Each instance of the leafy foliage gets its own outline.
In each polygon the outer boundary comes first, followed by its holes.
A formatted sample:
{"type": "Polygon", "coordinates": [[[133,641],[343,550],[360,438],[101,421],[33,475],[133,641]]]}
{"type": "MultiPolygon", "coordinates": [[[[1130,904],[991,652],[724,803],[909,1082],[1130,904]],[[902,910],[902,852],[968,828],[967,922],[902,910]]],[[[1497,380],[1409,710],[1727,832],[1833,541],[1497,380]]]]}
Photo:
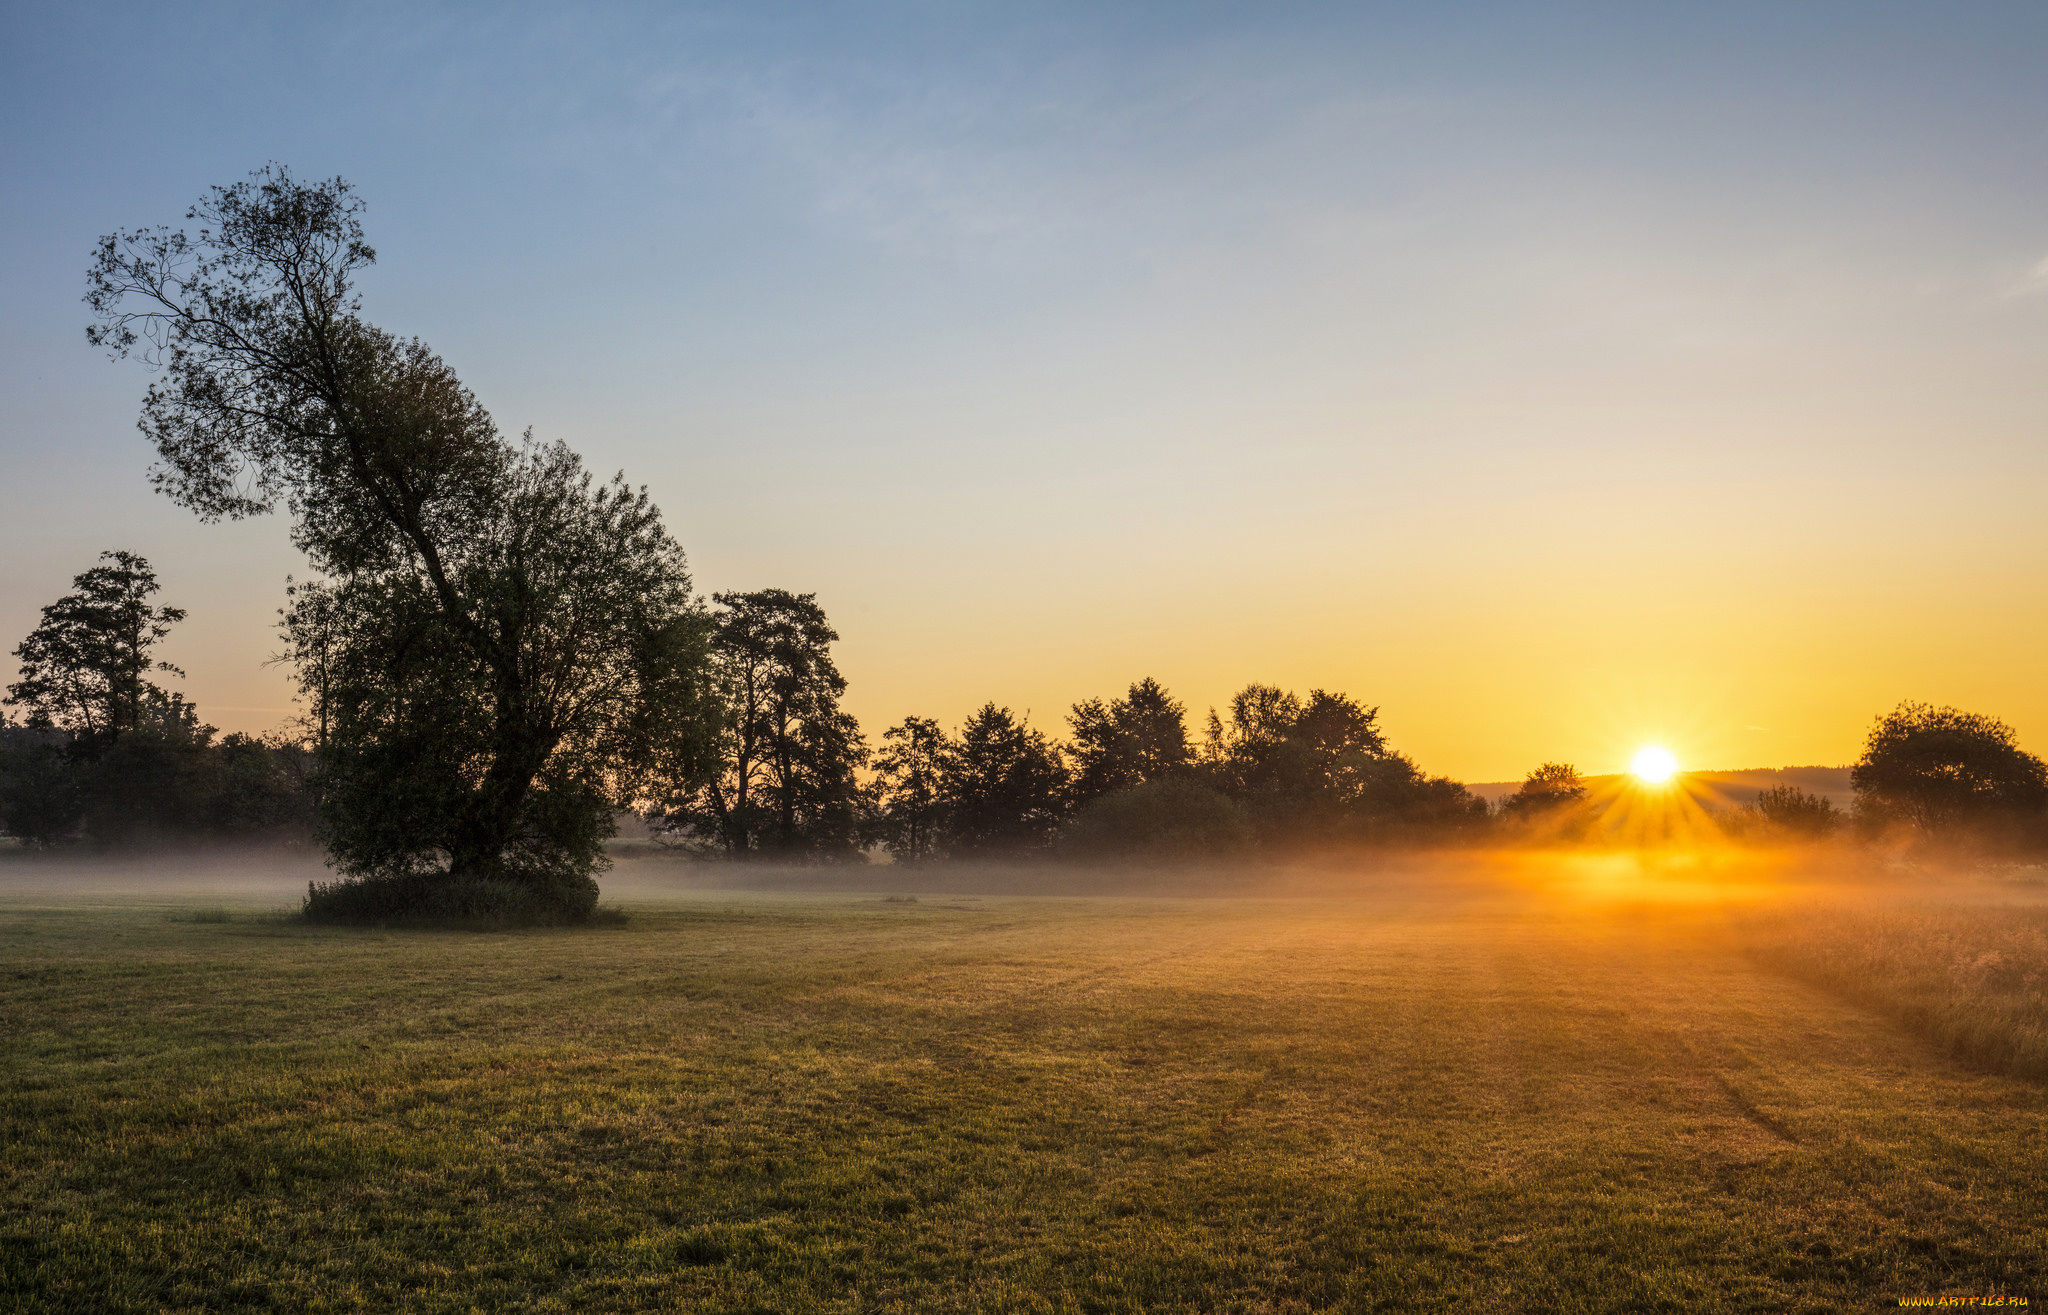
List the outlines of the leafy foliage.
{"type": "Polygon", "coordinates": [[[692,768],[703,755],[711,696],[704,667],[711,623],[692,599],[682,558],[643,489],[594,481],[565,446],[527,444],[509,464],[500,482],[501,509],[447,539],[458,597],[490,623],[477,628],[449,615],[431,581],[401,557],[383,570],[360,569],[331,584],[299,585],[284,621],[289,649],[326,736],[322,749],[322,836],[341,870],[362,876],[450,872],[473,879],[520,879],[573,897],[570,911],[595,903],[587,874],[601,867],[614,813],[652,795],[659,773],[692,768]]]}
{"type": "Polygon", "coordinates": [[[1503,810],[1513,816],[1529,819],[1553,815],[1575,808],[1587,799],[1588,790],[1576,768],[1570,763],[1545,762],[1528,773],[1517,792],[1503,802],[1503,810]]]}
{"type": "Polygon", "coordinates": [[[36,848],[51,848],[75,837],[82,821],[83,807],[79,765],[68,752],[70,737],[54,730],[32,729],[0,718],[0,828],[24,844],[36,848]]]}
{"type": "Polygon", "coordinates": [[[1482,820],[1484,805],[1455,781],[1427,776],[1407,757],[1389,747],[1377,721],[1378,711],[1344,695],[1315,689],[1306,700],[1270,685],[1252,684],[1233,697],[1228,721],[1211,711],[1203,760],[1211,781],[1246,810],[1261,841],[1269,846],[1380,839],[1421,831],[1461,828],[1482,820]]]}
{"type": "Polygon", "coordinates": [[[1755,815],[1770,831],[1781,835],[1811,839],[1823,837],[1837,830],[1842,820],[1842,811],[1824,796],[1806,792],[1791,784],[1784,784],[1761,791],[1751,807],[1755,815]]]}
{"type": "Polygon", "coordinates": [[[153,659],[152,650],[186,614],[183,610],[149,602],[160,587],[148,560],[123,550],[101,553],[103,563],[73,578],[73,592],[42,608],[40,624],[13,650],[19,664],[19,679],[7,688],[7,703],[24,709],[29,727],[58,730],[85,741],[109,740],[143,723],[146,709],[171,697],[148,679],[152,673],[184,674],[171,664],[153,659]]]}
{"type": "Polygon", "coordinates": [[[1084,859],[1132,859],[1162,862],[1222,859],[1243,853],[1255,839],[1251,820],[1235,801],[1184,775],[1152,781],[1093,800],[1080,810],[1059,840],[1063,855],[1084,859]]]}
{"type": "Polygon", "coordinates": [[[305,833],[309,818],[302,754],[295,746],[231,734],[220,742],[181,695],[153,683],[152,674],[183,674],[151,654],[185,612],[150,602],[159,587],[148,561],[132,553],[107,552],[99,565],[74,579],[74,592],[43,608],[41,622],[16,650],[23,675],[9,690],[9,701],[28,710],[26,725],[0,725],[0,826],[27,844],[44,848],[82,838],[104,846],[183,838],[282,838],[305,833]]]}

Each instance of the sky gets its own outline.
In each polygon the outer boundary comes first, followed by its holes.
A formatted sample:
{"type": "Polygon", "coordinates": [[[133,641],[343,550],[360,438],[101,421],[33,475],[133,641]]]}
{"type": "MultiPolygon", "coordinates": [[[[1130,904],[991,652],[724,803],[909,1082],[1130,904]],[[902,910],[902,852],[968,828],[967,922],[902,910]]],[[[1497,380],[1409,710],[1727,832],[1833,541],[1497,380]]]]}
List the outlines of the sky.
{"type": "Polygon", "coordinates": [[[2030,4],[1233,5],[1163,4],[0,5],[0,645],[10,648],[102,549],[143,552],[188,620],[164,647],[209,723],[260,732],[294,715],[273,623],[296,559],[282,517],[207,526],[152,490],[136,416],[147,373],[86,346],[83,272],[100,233],[178,220],[199,195],[271,161],[355,184],[380,261],[361,281],[369,319],[432,344],[511,434],[528,427],[651,489],[704,592],[777,586],[816,594],[838,628],[849,705],[872,735],[911,712],[953,723],[990,699],[1057,733],[1070,704],[1154,675],[1201,715],[1248,681],[1344,691],[1378,707],[1392,742],[1434,773],[1511,780],[1545,759],[1614,772],[1649,741],[1711,769],[1851,761],[1874,717],[1906,698],[1998,714],[2048,753],[2048,8],[2030,4]]]}

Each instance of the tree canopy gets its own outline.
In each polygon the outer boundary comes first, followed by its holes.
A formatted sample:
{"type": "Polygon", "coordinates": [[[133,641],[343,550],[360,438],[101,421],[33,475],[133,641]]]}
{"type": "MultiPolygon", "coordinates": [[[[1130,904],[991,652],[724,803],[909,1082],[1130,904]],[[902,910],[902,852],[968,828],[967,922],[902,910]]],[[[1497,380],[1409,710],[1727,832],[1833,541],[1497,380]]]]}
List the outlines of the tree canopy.
{"type": "Polygon", "coordinates": [[[1010,709],[989,703],[970,716],[962,727],[947,783],[945,802],[950,812],[951,851],[959,856],[988,857],[1044,851],[1050,847],[1065,815],[1069,780],[1062,750],[1010,709]]]}
{"type": "Polygon", "coordinates": [[[20,677],[8,687],[5,703],[22,709],[29,728],[58,730],[92,741],[113,738],[142,724],[151,708],[168,705],[176,697],[151,681],[152,674],[184,675],[177,667],[153,657],[153,650],[186,615],[182,609],[150,603],[160,587],[148,560],[127,551],[102,552],[99,564],[73,578],[73,591],[41,609],[41,621],[15,649],[20,677]]]}
{"type": "Polygon", "coordinates": [[[1569,763],[1545,762],[1529,772],[1515,794],[1505,800],[1503,806],[1509,813],[1525,817],[1540,816],[1578,805],[1587,798],[1588,790],[1575,766],[1569,763]]]}
{"type": "Polygon", "coordinates": [[[913,865],[928,862],[946,853],[951,815],[947,803],[949,784],[956,770],[958,746],[935,720],[912,715],[882,733],[882,748],[874,760],[876,793],[875,834],[899,862],[913,865]]]}
{"type": "Polygon", "coordinates": [[[1184,773],[1192,764],[1194,755],[1185,728],[1185,707],[1148,676],[1132,684],[1124,697],[1111,700],[1088,699],[1074,705],[1069,720],[1072,731],[1072,795],[1077,804],[1109,793],[1184,773]]]}
{"type": "Polygon", "coordinates": [[[152,676],[184,674],[152,654],[185,612],[151,602],[159,587],[150,563],[138,555],[114,550],[73,580],[73,591],[42,609],[41,621],[16,650],[22,677],[9,688],[7,702],[26,711],[25,724],[0,723],[0,825],[23,842],[45,848],[83,838],[102,845],[181,838],[277,838],[302,831],[307,818],[302,754],[292,745],[233,734],[220,741],[181,694],[158,685],[152,676]]]}
{"type": "Polygon", "coordinates": [[[1904,701],[1874,724],[1863,753],[1850,772],[1860,811],[1876,821],[1899,821],[1928,836],[1953,836],[1973,828],[1996,827],[2038,818],[2048,806],[2048,764],[2018,747],[2015,730],[1995,717],[1904,701]]]}
{"type": "Polygon", "coordinates": [[[1272,845],[1366,839],[1431,828],[1462,827],[1480,816],[1484,806],[1456,782],[1427,776],[1408,757],[1390,748],[1378,723],[1378,710],[1346,695],[1317,689],[1305,699],[1273,686],[1254,683],[1232,697],[1228,720],[1211,711],[1202,762],[1215,787],[1246,809],[1261,840],[1272,845]]]}

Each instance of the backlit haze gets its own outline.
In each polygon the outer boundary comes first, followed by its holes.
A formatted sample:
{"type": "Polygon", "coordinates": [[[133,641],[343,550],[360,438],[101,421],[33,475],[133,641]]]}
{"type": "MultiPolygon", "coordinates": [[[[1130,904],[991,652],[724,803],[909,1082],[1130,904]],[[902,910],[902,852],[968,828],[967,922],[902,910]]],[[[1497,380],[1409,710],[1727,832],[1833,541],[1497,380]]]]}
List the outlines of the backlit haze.
{"type": "Polygon", "coordinates": [[[290,714],[271,624],[295,558],[282,516],[211,527],[150,491],[135,417],[146,374],[87,348],[82,280],[94,238],[117,227],[175,221],[201,192],[271,160],[357,185],[380,262],[362,282],[370,319],[433,344],[511,434],[530,426],[651,487],[703,588],[815,590],[839,630],[848,701],[872,735],[909,712],[953,722],[991,697],[1057,732],[1068,704],[1155,675],[1199,715],[1248,680],[1341,690],[1378,705],[1393,742],[1433,772],[1500,781],[1549,758],[1618,773],[1648,744],[1690,769],[1849,761],[1874,715],[1909,697],[2002,715],[2036,753],[2048,747],[2048,10],[2037,6],[603,6],[8,6],[0,57],[0,650],[107,547],[143,552],[188,620],[165,649],[209,722],[260,731],[290,714]]]}

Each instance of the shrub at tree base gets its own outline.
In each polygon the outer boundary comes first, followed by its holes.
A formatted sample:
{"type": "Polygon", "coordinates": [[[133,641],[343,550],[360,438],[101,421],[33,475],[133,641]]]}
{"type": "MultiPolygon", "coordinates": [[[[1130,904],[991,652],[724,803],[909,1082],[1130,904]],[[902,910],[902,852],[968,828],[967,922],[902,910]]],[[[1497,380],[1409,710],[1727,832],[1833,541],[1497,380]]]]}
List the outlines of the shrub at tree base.
{"type": "Polygon", "coordinates": [[[1097,860],[1156,861],[1220,858],[1240,854],[1253,840],[1253,829],[1243,809],[1228,797],[1187,779],[1163,779],[1099,797],[1080,811],[1059,843],[1063,856],[1097,860]]]}
{"type": "Polygon", "coordinates": [[[560,873],[518,878],[456,875],[444,872],[417,872],[342,879],[325,883],[310,883],[302,914],[311,922],[344,925],[437,924],[489,924],[505,926],[574,925],[591,921],[600,892],[595,880],[581,873],[560,873]]]}

